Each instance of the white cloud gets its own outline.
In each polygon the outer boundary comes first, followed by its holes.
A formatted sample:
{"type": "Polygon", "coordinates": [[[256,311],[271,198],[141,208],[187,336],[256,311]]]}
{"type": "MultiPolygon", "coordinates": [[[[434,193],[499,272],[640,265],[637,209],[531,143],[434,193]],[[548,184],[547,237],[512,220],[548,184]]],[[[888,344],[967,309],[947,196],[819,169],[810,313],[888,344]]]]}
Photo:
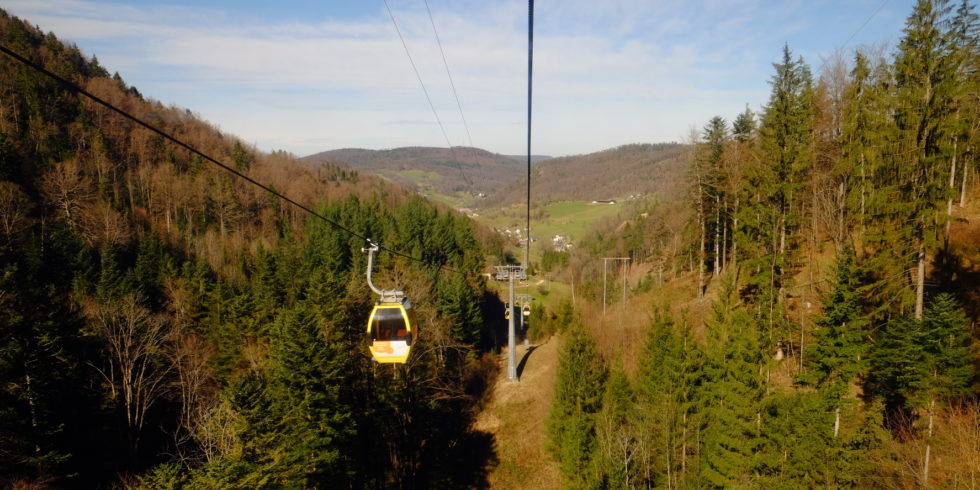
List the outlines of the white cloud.
{"type": "MultiPolygon", "coordinates": [[[[284,148],[300,155],[337,147],[360,146],[378,148],[405,145],[446,145],[384,8],[348,21],[341,16],[272,22],[255,15],[212,7],[181,7],[164,4],[136,5],[77,0],[12,0],[5,8],[79,45],[148,96],[192,109],[226,130],[266,149],[284,148]]],[[[748,103],[757,109],[765,100],[771,67],[785,41],[793,45],[813,28],[828,1],[769,4],[757,0],[680,2],[639,0],[570,0],[537,5],[535,43],[535,153],[583,153],[635,141],[678,140],[692,124],[699,126],[716,113],[730,119],[748,103]]],[[[430,3],[475,144],[503,154],[524,151],[526,75],[526,3],[466,1],[430,3]]],[[[390,1],[409,48],[453,144],[467,144],[430,22],[421,1],[390,1]]],[[[829,52],[842,36],[805,49],[829,52]]]]}

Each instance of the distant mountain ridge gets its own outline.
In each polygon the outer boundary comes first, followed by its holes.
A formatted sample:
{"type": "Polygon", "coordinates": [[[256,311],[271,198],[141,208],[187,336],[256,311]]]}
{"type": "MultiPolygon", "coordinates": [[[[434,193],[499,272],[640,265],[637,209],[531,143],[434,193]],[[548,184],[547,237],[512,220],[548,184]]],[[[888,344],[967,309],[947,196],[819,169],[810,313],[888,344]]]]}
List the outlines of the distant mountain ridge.
{"type": "MultiPolygon", "coordinates": [[[[476,206],[485,209],[509,205],[525,199],[526,155],[501,155],[477,148],[459,147],[453,149],[429,147],[404,147],[388,150],[374,150],[351,148],[321,152],[303,158],[309,165],[326,164],[347,167],[362,173],[377,174],[408,188],[424,193],[432,192],[445,195],[453,195],[460,192],[487,195],[476,206]]],[[[554,158],[540,155],[532,155],[532,192],[534,201],[547,202],[566,200],[605,200],[665,191],[672,188],[683,172],[685,145],[674,143],[630,144],[588,154],[554,158]]]]}
{"type": "MultiPolygon", "coordinates": [[[[532,200],[539,203],[569,200],[606,200],[675,190],[677,182],[683,176],[687,146],[675,143],[659,143],[655,144],[629,144],[589,154],[554,158],[534,165],[532,169],[532,200]]],[[[526,200],[526,179],[522,174],[506,186],[491,194],[479,204],[481,208],[502,207],[526,200]]]]}
{"type": "MultiPolygon", "coordinates": [[[[374,150],[351,148],[326,151],[307,156],[302,159],[311,164],[326,163],[348,167],[359,172],[377,174],[406,187],[420,191],[430,190],[440,194],[449,195],[461,192],[490,194],[511,183],[525,172],[526,155],[519,158],[497,154],[477,148],[465,147],[446,148],[428,147],[403,147],[387,150],[374,150]]],[[[531,161],[550,158],[542,156],[534,156],[531,161]]]]}
{"type": "MultiPolygon", "coordinates": [[[[547,160],[554,158],[554,157],[546,155],[531,155],[531,159],[532,165],[547,160]]],[[[524,162],[527,160],[527,154],[521,155],[504,155],[510,158],[524,162]]]]}

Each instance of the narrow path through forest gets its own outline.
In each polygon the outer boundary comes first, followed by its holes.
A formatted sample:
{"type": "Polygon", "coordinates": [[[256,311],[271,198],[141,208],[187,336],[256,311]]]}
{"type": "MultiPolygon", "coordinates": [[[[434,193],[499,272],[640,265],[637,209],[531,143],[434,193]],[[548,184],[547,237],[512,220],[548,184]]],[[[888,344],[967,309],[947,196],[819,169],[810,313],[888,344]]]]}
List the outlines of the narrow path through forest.
{"type": "Polygon", "coordinates": [[[545,447],[547,437],[546,420],[550,406],[556,374],[560,341],[558,337],[551,338],[526,348],[520,343],[517,348],[520,380],[515,383],[507,380],[507,354],[505,349],[500,358],[501,368],[490,402],[478,418],[474,428],[494,434],[496,452],[499,462],[491,472],[489,480],[493,488],[536,488],[541,489],[560,488],[560,478],[557,466],[547,453],[545,447]]]}

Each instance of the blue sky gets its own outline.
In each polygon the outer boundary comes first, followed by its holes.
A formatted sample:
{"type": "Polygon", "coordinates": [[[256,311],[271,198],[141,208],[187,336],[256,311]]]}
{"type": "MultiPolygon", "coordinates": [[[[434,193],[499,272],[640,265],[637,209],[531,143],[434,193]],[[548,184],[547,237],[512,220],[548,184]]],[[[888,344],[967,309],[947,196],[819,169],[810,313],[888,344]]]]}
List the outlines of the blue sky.
{"type": "MultiPolygon", "coordinates": [[[[350,147],[381,149],[405,146],[447,146],[381,0],[317,1],[163,1],[5,0],[1,7],[75,44],[151,98],[193,111],[219,128],[267,151],[281,149],[302,156],[325,150],[350,147]]],[[[535,15],[533,153],[554,156],[587,153],[629,143],[679,141],[716,114],[730,120],[747,106],[759,111],[768,98],[772,67],[785,42],[819,74],[822,62],[843,46],[849,57],[854,47],[884,45],[892,52],[914,0],[677,0],[537,1],[535,15]]],[[[428,0],[475,147],[505,154],[523,154],[526,150],[526,1],[428,0]]],[[[452,145],[469,146],[423,0],[388,0],[452,145]]]]}

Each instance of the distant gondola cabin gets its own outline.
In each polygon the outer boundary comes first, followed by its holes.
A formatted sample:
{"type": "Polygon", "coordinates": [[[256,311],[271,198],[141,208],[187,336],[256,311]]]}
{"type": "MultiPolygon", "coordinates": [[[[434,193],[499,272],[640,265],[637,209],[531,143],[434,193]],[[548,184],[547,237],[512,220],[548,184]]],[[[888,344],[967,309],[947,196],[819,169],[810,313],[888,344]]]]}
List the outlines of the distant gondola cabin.
{"type": "Polygon", "coordinates": [[[414,314],[410,303],[406,302],[379,303],[374,306],[369,319],[367,332],[370,352],[375,360],[380,363],[403,363],[407,362],[413,339],[414,314]]]}

